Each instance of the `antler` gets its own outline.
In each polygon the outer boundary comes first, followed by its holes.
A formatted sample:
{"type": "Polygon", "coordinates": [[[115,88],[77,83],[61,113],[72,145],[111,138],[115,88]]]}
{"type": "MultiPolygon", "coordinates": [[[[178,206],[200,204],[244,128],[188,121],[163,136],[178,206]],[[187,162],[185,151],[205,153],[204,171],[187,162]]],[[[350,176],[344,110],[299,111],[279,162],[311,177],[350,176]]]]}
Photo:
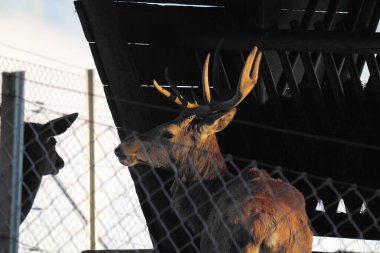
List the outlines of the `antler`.
{"type": "Polygon", "coordinates": [[[240,76],[239,82],[235,93],[233,97],[226,101],[212,101],[211,96],[208,71],[209,67],[210,54],[207,55],[203,69],[202,81],[203,93],[205,104],[200,104],[196,101],[192,103],[184,99],[182,95],[177,92],[177,95],[173,94],[169,91],[162,87],[153,79],[153,86],[163,95],[182,107],[191,114],[194,114],[198,116],[205,116],[220,111],[228,110],[235,107],[240,104],[253,88],[257,82],[258,78],[259,69],[262,53],[257,51],[259,50],[255,46],[248,56],[240,76]]]}

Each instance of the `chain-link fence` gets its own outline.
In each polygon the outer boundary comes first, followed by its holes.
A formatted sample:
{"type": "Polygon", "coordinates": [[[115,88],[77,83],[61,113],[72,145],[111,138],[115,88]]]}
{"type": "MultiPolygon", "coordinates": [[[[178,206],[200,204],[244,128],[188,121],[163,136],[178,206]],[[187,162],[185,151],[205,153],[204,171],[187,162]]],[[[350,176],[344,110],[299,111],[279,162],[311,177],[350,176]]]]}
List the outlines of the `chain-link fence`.
{"type": "MultiPolygon", "coordinates": [[[[123,163],[132,165],[144,162],[148,167],[147,173],[153,173],[158,181],[162,178],[149,165],[161,165],[175,172],[168,182],[159,181],[162,187],[150,192],[142,185],[147,198],[139,201],[128,169],[117,160],[113,150],[120,144],[100,83],[96,83],[95,94],[88,94],[85,74],[75,74],[8,58],[0,57],[0,72],[24,71],[25,92],[23,99],[25,106],[25,121],[49,125],[24,124],[24,131],[23,182],[22,201],[28,201],[30,210],[20,226],[19,252],[78,252],[90,248],[91,237],[95,235],[97,249],[135,249],[152,248],[158,241],[151,241],[147,226],[151,228],[153,223],[166,236],[158,240],[168,240],[180,252],[186,250],[209,252],[220,252],[245,248],[248,252],[260,244],[262,250],[276,248],[277,252],[293,246],[303,252],[301,248],[309,243],[307,219],[303,217],[306,209],[311,229],[314,234],[313,251],[332,252],[343,250],[354,252],[380,252],[379,241],[365,239],[380,239],[380,190],[368,188],[278,167],[263,161],[253,162],[253,157],[248,159],[211,152],[213,147],[207,145],[199,149],[195,157],[192,148],[196,135],[176,139],[175,146],[183,156],[182,163],[177,162],[174,151],[166,146],[181,130],[174,127],[198,126],[200,119],[186,118],[177,124],[153,133],[153,138],[149,140],[149,134],[132,133],[117,154],[123,163]],[[96,230],[91,225],[90,207],[94,206],[90,200],[89,123],[95,123],[95,169],[96,230]],[[162,191],[172,204],[163,208],[150,197],[162,191]],[[88,96],[95,98],[95,119],[90,122],[88,116],[88,96]],[[160,222],[160,214],[170,211],[174,224],[168,225],[160,222]],[[151,209],[150,220],[147,225],[141,210],[141,205],[149,205],[151,209]],[[179,245],[176,234],[178,227],[185,227],[186,234],[179,245]],[[61,118],[66,131],[53,128],[57,118],[61,118]],[[253,168],[265,168],[269,175],[284,181],[273,180],[264,173],[253,168]],[[52,153],[55,143],[51,137],[56,135],[56,151],[65,163],[52,153]],[[50,167],[40,165],[47,157],[50,167]],[[33,157],[34,152],[41,154],[40,160],[33,157]],[[53,134],[47,135],[43,132],[53,129],[53,134]],[[79,113],[76,120],[72,113],[79,113]],[[296,190],[289,185],[295,186],[302,194],[296,190]],[[353,239],[338,240],[345,237],[353,239]]],[[[380,148],[371,145],[372,150],[378,152],[380,148]]],[[[2,106],[2,115],[8,109],[2,106]]]]}
{"type": "MultiPolygon", "coordinates": [[[[65,164],[58,174],[43,176],[41,184],[36,195],[29,195],[34,198],[33,206],[20,227],[19,252],[78,252],[89,248],[90,241],[89,220],[89,170],[88,105],[88,96],[85,72],[81,75],[4,57],[0,57],[0,72],[25,71],[24,84],[25,122],[34,122],[44,124],[54,119],[73,113],[79,113],[78,117],[66,132],[56,137],[56,151],[62,158],[65,164]]],[[[149,248],[151,245],[144,220],[135,193],[133,182],[126,167],[119,164],[113,153],[113,149],[119,142],[102,90],[102,85],[96,82],[95,99],[95,135],[96,195],[96,236],[99,248],[149,248]]],[[[33,174],[38,173],[32,182],[24,182],[23,188],[32,188],[41,175],[37,167],[32,166],[23,169],[33,174]]],[[[38,138],[38,129],[34,126],[30,136],[25,136],[31,141],[38,138]]],[[[24,164],[28,159],[28,154],[24,154],[24,164]]],[[[41,149],[45,144],[40,138],[41,149]]],[[[30,143],[25,143],[27,151],[30,143]]],[[[43,153],[41,159],[48,155],[43,153]]],[[[3,113],[8,108],[2,108],[3,113]]]]}

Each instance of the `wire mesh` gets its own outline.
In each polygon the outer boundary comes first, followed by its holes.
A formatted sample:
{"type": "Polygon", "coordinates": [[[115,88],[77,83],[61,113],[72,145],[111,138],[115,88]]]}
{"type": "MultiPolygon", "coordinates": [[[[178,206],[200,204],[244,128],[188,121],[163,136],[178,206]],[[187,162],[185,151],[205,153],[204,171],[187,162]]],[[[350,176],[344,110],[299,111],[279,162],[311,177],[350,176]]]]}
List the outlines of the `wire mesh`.
{"type": "MultiPolygon", "coordinates": [[[[79,113],[78,117],[71,127],[64,133],[56,137],[57,142],[56,147],[57,152],[62,158],[65,164],[58,174],[43,176],[32,208],[20,227],[19,252],[78,252],[89,248],[89,234],[88,223],[89,203],[88,198],[89,192],[88,133],[86,76],[63,71],[31,63],[5,57],[0,57],[0,72],[8,72],[21,70],[25,71],[25,122],[32,122],[44,124],[54,119],[73,113],[79,113]]],[[[127,169],[119,164],[112,151],[119,141],[102,90],[102,84],[96,83],[95,100],[96,116],[95,120],[96,136],[96,163],[97,235],[99,248],[150,248],[151,244],[143,216],[134,190],[134,186],[127,169]]],[[[38,139],[38,129],[33,128],[31,139],[38,139]]],[[[40,149],[45,144],[40,140],[40,149]]]]}
{"type": "MultiPolygon", "coordinates": [[[[244,197],[251,196],[255,190],[267,191],[268,200],[273,206],[272,215],[282,215],[285,220],[291,216],[298,209],[306,210],[311,228],[314,233],[313,250],[325,252],[344,250],[355,252],[380,252],[380,244],[376,241],[362,240],[328,241],[332,238],[343,238],[349,234],[356,239],[366,239],[380,232],[380,194],[379,190],[315,176],[302,172],[294,171],[263,162],[258,162],[230,155],[222,154],[224,162],[232,173],[222,173],[214,167],[215,177],[221,179],[216,185],[210,184],[211,179],[202,174],[193,165],[184,175],[178,172],[182,169],[174,160],[167,148],[160,158],[170,161],[170,167],[175,176],[173,185],[171,179],[167,182],[159,181],[160,187],[150,192],[146,192],[147,198],[139,202],[129,170],[118,162],[113,149],[120,143],[100,83],[97,83],[95,94],[88,94],[86,90],[86,75],[80,75],[8,58],[0,57],[1,72],[21,70],[25,71],[25,121],[44,124],[54,119],[73,113],[80,114],[66,132],[57,136],[56,151],[62,158],[65,164],[58,174],[43,176],[42,181],[34,200],[33,206],[20,227],[19,252],[78,252],[89,248],[89,186],[87,96],[93,95],[96,99],[96,197],[97,249],[133,249],[152,248],[157,241],[152,242],[147,227],[153,223],[158,224],[170,243],[177,245],[172,233],[179,227],[185,226],[189,242],[175,247],[179,253],[186,247],[191,246],[198,251],[203,248],[203,252],[223,252],[231,247],[240,248],[245,243],[255,244],[252,226],[255,216],[242,204],[244,197]],[[287,201],[294,204],[293,209],[288,205],[282,206],[281,197],[289,191],[279,191],[267,183],[273,180],[256,170],[250,170],[257,166],[265,169],[272,178],[280,178],[287,186],[292,185],[301,191],[306,202],[305,209],[296,191],[291,188],[287,201]],[[158,209],[153,200],[155,194],[161,192],[173,203],[164,209],[158,209]],[[160,219],[160,215],[165,211],[171,211],[178,224],[173,227],[167,227],[160,219]],[[142,205],[152,206],[153,218],[147,225],[141,210],[142,205]],[[249,227],[233,226],[240,223],[231,219],[231,211],[236,219],[244,217],[248,220],[243,223],[249,227]],[[176,197],[186,199],[185,208],[176,197]],[[179,197],[174,194],[180,189],[185,189],[179,197]],[[171,191],[163,189],[168,185],[172,186],[171,191]],[[200,195],[204,203],[198,203],[200,195]]],[[[152,143],[156,143],[160,148],[165,147],[158,134],[147,146],[146,137],[140,133],[135,132],[129,137],[143,144],[143,152],[149,158],[148,165],[154,165],[154,152],[152,143]]],[[[32,130],[31,142],[36,140],[43,152],[41,158],[46,158],[49,150],[46,145],[52,141],[43,140],[37,125],[30,125],[32,130]]],[[[260,211],[255,215],[260,215],[266,206],[250,197],[250,204],[260,211]]],[[[150,167],[146,173],[153,173],[158,181],[162,178],[150,167]]],[[[185,150],[190,148],[182,143],[173,145],[185,150]]],[[[26,151],[23,161],[31,160],[26,151]]],[[[57,164],[52,159],[50,165],[54,168],[57,164]]],[[[37,166],[32,169],[40,177],[37,166]]],[[[268,230],[275,230],[275,226],[269,226],[268,230]]],[[[27,182],[23,182],[23,187],[29,187],[27,182]]],[[[36,165],[38,161],[32,160],[32,165],[36,165]]],[[[312,138],[320,138],[320,136],[306,136],[312,138]]],[[[299,234],[295,233],[293,237],[298,238],[299,234]]],[[[254,125],[250,127],[269,127],[254,125]]],[[[30,143],[25,142],[25,148],[30,143]]],[[[171,108],[158,108],[167,110],[171,108]]]]}

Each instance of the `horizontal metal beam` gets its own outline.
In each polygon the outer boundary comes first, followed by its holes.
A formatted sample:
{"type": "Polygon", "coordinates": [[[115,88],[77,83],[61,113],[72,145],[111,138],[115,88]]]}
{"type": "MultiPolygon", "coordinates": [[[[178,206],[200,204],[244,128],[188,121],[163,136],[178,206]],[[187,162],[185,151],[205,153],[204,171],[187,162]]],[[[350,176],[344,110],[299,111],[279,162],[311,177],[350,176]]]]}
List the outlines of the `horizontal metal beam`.
{"type": "Polygon", "coordinates": [[[224,1],[218,0],[114,0],[114,3],[122,4],[123,3],[127,3],[146,4],[150,4],[165,5],[169,6],[171,5],[182,6],[180,5],[189,6],[197,6],[202,7],[200,6],[211,7],[223,7],[224,5],[224,1]]]}
{"type": "Polygon", "coordinates": [[[270,30],[252,30],[252,31],[223,28],[211,28],[207,29],[196,27],[185,27],[165,27],[165,30],[155,27],[151,27],[147,29],[140,29],[137,32],[127,31],[128,42],[129,44],[158,46],[169,47],[181,47],[204,48],[214,49],[223,37],[222,49],[249,50],[254,45],[258,45],[267,50],[310,52],[358,53],[375,53],[380,52],[380,33],[348,32],[314,31],[270,30]]]}

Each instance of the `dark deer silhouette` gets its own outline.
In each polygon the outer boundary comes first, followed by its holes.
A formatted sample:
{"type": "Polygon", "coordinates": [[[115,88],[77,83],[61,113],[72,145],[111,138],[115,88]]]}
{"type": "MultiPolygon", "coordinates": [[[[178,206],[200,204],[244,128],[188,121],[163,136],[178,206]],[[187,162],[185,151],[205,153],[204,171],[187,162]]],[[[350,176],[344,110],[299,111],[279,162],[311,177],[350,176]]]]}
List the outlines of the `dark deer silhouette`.
{"type": "Polygon", "coordinates": [[[303,195],[295,188],[279,179],[272,178],[263,170],[252,168],[239,176],[233,176],[228,170],[217,141],[215,133],[223,130],[232,120],[237,110],[235,107],[250,93],[257,81],[261,56],[256,47],[249,55],[243,68],[235,94],[227,101],[212,101],[208,76],[208,68],[210,55],[207,56],[203,71],[203,86],[204,104],[196,101],[190,102],[173,86],[175,94],[161,87],[154,81],[155,88],[165,96],[184,108],[181,114],[175,120],[161,125],[145,133],[133,135],[125,140],[114,150],[121,163],[127,166],[133,166],[137,164],[146,164],[156,168],[172,169],[175,174],[175,180],[171,189],[175,206],[183,220],[188,224],[192,231],[200,237],[200,252],[238,252],[267,253],[271,252],[296,253],[311,252],[312,244],[312,233],[309,227],[305,207],[305,201],[303,195]]]}
{"type": "Polygon", "coordinates": [[[23,168],[22,202],[21,217],[21,222],[23,222],[30,211],[42,181],[42,177],[46,175],[56,175],[64,166],[64,162],[57,152],[55,148],[57,142],[54,136],[60,135],[68,129],[77,118],[78,114],[74,113],[50,121],[44,124],[25,122],[24,127],[24,145],[23,168]]]}

